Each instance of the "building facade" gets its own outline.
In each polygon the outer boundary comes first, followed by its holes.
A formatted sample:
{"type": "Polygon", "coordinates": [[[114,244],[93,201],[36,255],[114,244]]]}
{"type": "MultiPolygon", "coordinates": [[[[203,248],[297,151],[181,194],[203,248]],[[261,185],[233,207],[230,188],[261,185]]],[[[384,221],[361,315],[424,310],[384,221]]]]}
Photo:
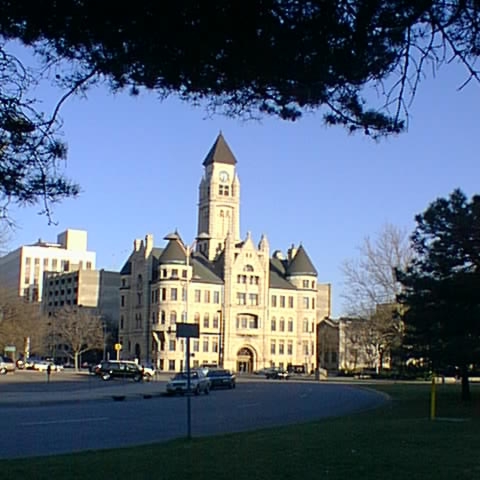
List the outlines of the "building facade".
{"type": "Polygon", "coordinates": [[[204,171],[199,188],[198,219],[197,237],[192,245],[185,244],[177,232],[165,236],[166,244],[163,248],[154,247],[153,236],[147,235],[144,240],[135,240],[133,251],[121,270],[119,340],[123,347],[122,357],[142,360],[154,360],[160,370],[175,371],[185,368],[186,340],[176,337],[176,323],[195,323],[199,325],[200,337],[190,340],[193,366],[208,364],[220,365],[239,372],[246,372],[270,366],[286,367],[301,366],[307,371],[317,368],[317,321],[330,314],[331,285],[318,283],[317,272],[303,245],[293,246],[283,255],[279,250],[271,253],[268,238],[264,234],[257,245],[249,232],[244,239],[240,238],[240,184],[236,168],[237,161],[220,133],[203,163],[204,171]]]}
{"type": "Polygon", "coordinates": [[[44,272],[67,272],[80,269],[95,270],[96,254],[87,250],[87,231],[69,229],[57,235],[57,243],[52,243],[39,240],[34,244],[21,247],[0,258],[0,288],[11,290],[16,292],[30,301],[41,301],[43,293],[43,278],[44,272]]]}

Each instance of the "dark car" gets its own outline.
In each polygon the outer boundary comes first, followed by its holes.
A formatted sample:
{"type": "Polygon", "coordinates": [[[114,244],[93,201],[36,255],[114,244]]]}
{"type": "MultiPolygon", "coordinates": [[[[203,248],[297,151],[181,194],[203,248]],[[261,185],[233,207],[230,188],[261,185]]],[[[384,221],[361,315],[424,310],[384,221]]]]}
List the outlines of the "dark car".
{"type": "Polygon", "coordinates": [[[289,376],[290,376],[288,372],[286,370],[282,369],[278,369],[272,368],[270,371],[265,374],[266,378],[269,379],[275,379],[288,380],[289,376]]]}
{"type": "Polygon", "coordinates": [[[137,383],[143,379],[143,368],[135,362],[131,361],[103,361],[96,367],[95,373],[105,381],[115,378],[132,379],[137,383]]]}
{"type": "Polygon", "coordinates": [[[235,381],[236,377],[229,370],[219,369],[209,369],[208,374],[207,372],[207,377],[210,381],[211,389],[220,388],[226,388],[233,389],[236,385],[235,381]]]}

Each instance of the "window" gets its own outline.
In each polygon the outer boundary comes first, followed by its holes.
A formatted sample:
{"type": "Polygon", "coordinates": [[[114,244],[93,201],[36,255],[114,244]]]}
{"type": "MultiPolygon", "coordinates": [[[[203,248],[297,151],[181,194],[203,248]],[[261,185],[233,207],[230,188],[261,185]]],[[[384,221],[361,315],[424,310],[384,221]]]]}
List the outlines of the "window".
{"type": "Polygon", "coordinates": [[[167,269],[162,269],[162,278],[166,278],[167,276],[167,269]]]}
{"type": "Polygon", "coordinates": [[[200,303],[201,301],[201,290],[197,289],[195,291],[195,302],[200,303]]]}
{"type": "MultiPolygon", "coordinates": [[[[137,293],[137,304],[139,307],[142,303],[142,295],[141,293],[137,293]]],[[[62,289],[62,293],[63,295],[63,291],[62,289]]]]}
{"type": "Polygon", "coordinates": [[[303,280],[302,284],[303,288],[309,288],[309,280],[303,280]]]}
{"type": "Polygon", "coordinates": [[[312,281],[311,284],[311,288],[314,289],[315,289],[315,281],[312,281]]]}
{"type": "Polygon", "coordinates": [[[312,303],[312,309],[315,309],[315,298],[312,298],[311,305],[312,303]]]}
{"type": "Polygon", "coordinates": [[[245,266],[243,270],[246,272],[252,272],[254,271],[253,266],[248,264],[248,265],[245,266]]]}
{"type": "Polygon", "coordinates": [[[271,320],[271,331],[276,331],[276,319],[274,316],[271,320]]]}
{"type": "Polygon", "coordinates": [[[204,315],[203,326],[205,328],[209,328],[209,313],[205,313],[204,315]]]}
{"type": "Polygon", "coordinates": [[[200,315],[198,312],[194,314],[194,323],[199,325],[200,323],[200,315]]]}
{"type": "Polygon", "coordinates": [[[123,295],[121,295],[121,307],[125,307],[125,296],[123,295]]]}
{"type": "Polygon", "coordinates": [[[170,314],[170,323],[171,325],[175,324],[177,320],[177,316],[176,311],[172,311],[170,314]]]}
{"type": "Polygon", "coordinates": [[[280,332],[284,332],[285,330],[285,321],[283,317],[280,319],[279,326],[279,330],[280,332]]]}
{"type": "Polygon", "coordinates": [[[152,312],[152,324],[155,324],[156,322],[156,312],[152,312]]]}
{"type": "Polygon", "coordinates": [[[176,279],[178,279],[178,269],[172,269],[171,278],[176,279]]]}
{"type": "Polygon", "coordinates": [[[167,297],[167,290],[166,288],[162,288],[161,291],[161,299],[162,301],[166,301],[167,297]]]}
{"type": "Polygon", "coordinates": [[[58,260],[56,259],[52,259],[52,270],[56,270],[58,265],[58,260]]]}
{"type": "Polygon", "coordinates": [[[259,276],[250,276],[250,284],[253,285],[258,285],[259,283],[259,276]]]}
{"type": "Polygon", "coordinates": [[[123,329],[124,327],[124,317],[122,314],[120,317],[120,329],[123,329]]]}
{"type": "Polygon", "coordinates": [[[288,355],[292,355],[293,353],[293,343],[292,341],[288,341],[287,346],[287,353],[288,355]]]}
{"type": "Polygon", "coordinates": [[[285,300],[285,296],[280,296],[280,308],[285,308],[286,305],[285,300]]]}
{"type": "Polygon", "coordinates": [[[219,314],[220,313],[216,312],[213,317],[213,323],[212,327],[216,329],[219,327],[219,314]]]}
{"type": "Polygon", "coordinates": [[[172,339],[170,339],[169,342],[169,351],[175,351],[176,349],[176,340],[172,339]]]}
{"type": "Polygon", "coordinates": [[[48,258],[44,258],[43,261],[43,266],[46,271],[48,268],[49,263],[49,259],[48,258]]]}
{"type": "MultiPolygon", "coordinates": [[[[92,262],[88,261],[86,263],[86,268],[87,270],[91,270],[92,268],[92,262]]],[[[68,264],[67,267],[68,269],[68,264]]]]}
{"type": "Polygon", "coordinates": [[[209,350],[209,339],[207,338],[206,337],[203,341],[203,352],[208,352],[209,350]]]}
{"type": "Polygon", "coordinates": [[[218,291],[214,291],[213,298],[213,303],[218,304],[220,303],[220,292],[218,291]]]}
{"type": "Polygon", "coordinates": [[[309,348],[308,341],[304,341],[303,343],[302,341],[302,347],[304,356],[305,355],[309,355],[309,348]]]}
{"type": "Polygon", "coordinates": [[[272,295],[271,298],[271,306],[275,308],[276,306],[277,308],[277,299],[276,295],[272,295]]]}
{"type": "Polygon", "coordinates": [[[176,369],[175,364],[175,360],[169,360],[169,370],[171,371],[175,371],[176,369]]]}
{"type": "Polygon", "coordinates": [[[210,303],[210,292],[209,290],[205,290],[204,295],[204,302],[206,303],[210,303]]]}
{"type": "Polygon", "coordinates": [[[309,323],[307,319],[304,319],[303,322],[303,331],[304,333],[308,333],[309,331],[309,323]]]}
{"type": "Polygon", "coordinates": [[[35,266],[39,266],[40,264],[40,260],[39,258],[35,258],[34,260],[35,266]]]}
{"type": "Polygon", "coordinates": [[[182,278],[186,279],[188,275],[188,273],[186,269],[182,269],[182,278]]]}
{"type": "Polygon", "coordinates": [[[246,284],[247,280],[247,276],[245,275],[237,275],[237,283],[242,284],[246,284]]]}
{"type": "Polygon", "coordinates": [[[163,326],[166,322],[166,312],[163,310],[162,309],[160,316],[160,321],[163,326]]]}
{"type": "Polygon", "coordinates": [[[246,305],[246,293],[237,293],[237,305],[246,305]]]}
{"type": "Polygon", "coordinates": [[[288,332],[293,332],[293,319],[290,318],[288,321],[288,332]]]}
{"type": "Polygon", "coordinates": [[[304,309],[308,309],[309,307],[309,299],[310,301],[309,297],[303,297],[303,307],[304,309]]]}
{"type": "Polygon", "coordinates": [[[284,347],[285,349],[284,341],[280,341],[278,347],[278,353],[281,355],[285,354],[284,353],[284,347]]]}
{"type": "Polygon", "coordinates": [[[181,317],[181,321],[185,323],[188,321],[187,317],[187,313],[186,311],[182,311],[181,317]]]}
{"type": "Polygon", "coordinates": [[[182,287],[182,301],[186,301],[187,299],[187,289],[184,287],[182,287]]]}
{"type": "Polygon", "coordinates": [[[271,354],[276,354],[276,344],[275,340],[272,340],[271,343],[271,354]]]}
{"type": "Polygon", "coordinates": [[[212,340],[212,352],[214,353],[218,353],[218,339],[214,338],[212,340]]]}
{"type": "Polygon", "coordinates": [[[177,301],[178,299],[178,292],[177,288],[171,288],[171,300],[173,301],[177,301]]]}
{"type": "Polygon", "coordinates": [[[199,352],[200,348],[199,350],[199,344],[200,344],[199,340],[195,339],[194,338],[193,345],[193,351],[195,352],[199,352]]]}
{"type": "Polygon", "coordinates": [[[31,259],[30,257],[26,257],[25,260],[25,265],[28,265],[28,267],[31,263],[31,259]]]}
{"type": "Polygon", "coordinates": [[[219,195],[228,196],[229,196],[229,185],[219,185],[219,195]]]}
{"type": "Polygon", "coordinates": [[[253,306],[257,306],[258,304],[258,294],[254,293],[250,293],[249,296],[249,305],[253,306]]]}

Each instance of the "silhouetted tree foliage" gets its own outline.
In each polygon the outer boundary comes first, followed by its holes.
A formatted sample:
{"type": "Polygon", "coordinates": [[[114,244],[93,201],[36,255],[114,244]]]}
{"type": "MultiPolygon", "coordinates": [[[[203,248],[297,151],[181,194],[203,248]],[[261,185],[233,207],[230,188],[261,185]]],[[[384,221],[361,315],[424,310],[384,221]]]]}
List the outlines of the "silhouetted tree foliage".
{"type": "Polygon", "coordinates": [[[459,367],[462,378],[462,399],[470,399],[468,375],[469,366],[479,362],[480,350],[480,196],[474,196],[470,202],[460,190],[456,190],[447,198],[440,198],[433,202],[423,214],[415,216],[417,225],[412,238],[412,245],[416,255],[410,266],[404,271],[398,271],[398,278],[405,289],[398,299],[405,307],[403,318],[406,329],[406,346],[410,348],[413,355],[431,361],[435,370],[448,366],[459,367]]]}
{"type": "MultiPolygon", "coordinates": [[[[165,2],[139,0],[133,4],[128,2],[83,0],[39,0],[35,2],[0,0],[0,35],[6,40],[18,40],[32,47],[43,58],[46,68],[70,95],[99,81],[107,81],[113,90],[127,89],[134,95],[144,88],[156,91],[161,99],[173,93],[189,102],[205,104],[209,110],[247,118],[267,114],[290,120],[298,119],[302,113],[323,108],[326,124],[345,126],[350,132],[361,131],[375,137],[401,132],[406,126],[409,104],[427,67],[437,67],[454,59],[462,63],[467,69],[466,82],[479,77],[474,65],[479,52],[480,1],[472,0],[443,1],[439,0],[315,0],[195,1],[165,2]]],[[[23,108],[14,117],[14,131],[29,139],[36,131],[35,124],[23,108]]],[[[51,199],[74,193],[64,185],[47,181],[40,175],[40,186],[50,194],[51,199]]],[[[61,158],[64,151],[57,142],[42,145],[54,159],[61,158]]],[[[39,188],[35,180],[31,187],[19,192],[28,201],[39,188]]],[[[16,198],[17,190],[11,189],[11,198],[16,198]]]]}

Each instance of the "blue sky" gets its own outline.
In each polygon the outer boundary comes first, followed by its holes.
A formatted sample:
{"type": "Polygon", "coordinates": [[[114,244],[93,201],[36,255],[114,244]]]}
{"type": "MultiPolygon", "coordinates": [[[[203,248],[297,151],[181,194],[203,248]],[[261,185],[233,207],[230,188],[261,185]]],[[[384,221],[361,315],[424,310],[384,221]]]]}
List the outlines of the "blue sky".
{"type": "MultiPolygon", "coordinates": [[[[361,135],[350,136],[341,128],[324,127],[320,114],[306,116],[298,122],[290,123],[272,118],[247,122],[219,116],[208,117],[205,110],[171,99],[160,103],[152,93],[130,98],[126,93],[113,95],[103,88],[91,90],[87,99],[73,98],[62,108],[63,130],[70,150],[65,173],[81,184],[82,193],[78,199],[66,201],[54,208],[54,218],[59,224],[49,226],[46,218],[37,214],[39,208],[13,209],[12,214],[18,225],[10,241],[10,249],[42,239],[54,241],[57,234],[67,228],[87,229],[89,249],[97,252],[97,267],[118,270],[131,252],[133,240],[152,232],[156,246],[164,245],[163,237],[177,227],[186,242],[192,242],[196,233],[198,185],[202,174],[202,161],[221,129],[237,159],[241,188],[241,236],[250,231],[257,242],[263,232],[267,234],[271,248],[285,251],[293,243],[303,242],[319,273],[319,281],[333,284],[333,316],[342,315],[342,286],[341,264],[346,259],[356,257],[358,247],[366,236],[375,236],[386,222],[412,230],[414,215],[423,211],[434,198],[447,195],[458,186],[469,196],[479,191],[480,168],[477,143],[480,132],[478,119],[479,85],[473,83],[460,92],[455,91],[465,78],[464,70],[453,66],[441,70],[437,78],[423,81],[411,110],[409,132],[377,143],[361,135]]],[[[59,93],[44,88],[40,93],[48,110],[59,93]]]]}

